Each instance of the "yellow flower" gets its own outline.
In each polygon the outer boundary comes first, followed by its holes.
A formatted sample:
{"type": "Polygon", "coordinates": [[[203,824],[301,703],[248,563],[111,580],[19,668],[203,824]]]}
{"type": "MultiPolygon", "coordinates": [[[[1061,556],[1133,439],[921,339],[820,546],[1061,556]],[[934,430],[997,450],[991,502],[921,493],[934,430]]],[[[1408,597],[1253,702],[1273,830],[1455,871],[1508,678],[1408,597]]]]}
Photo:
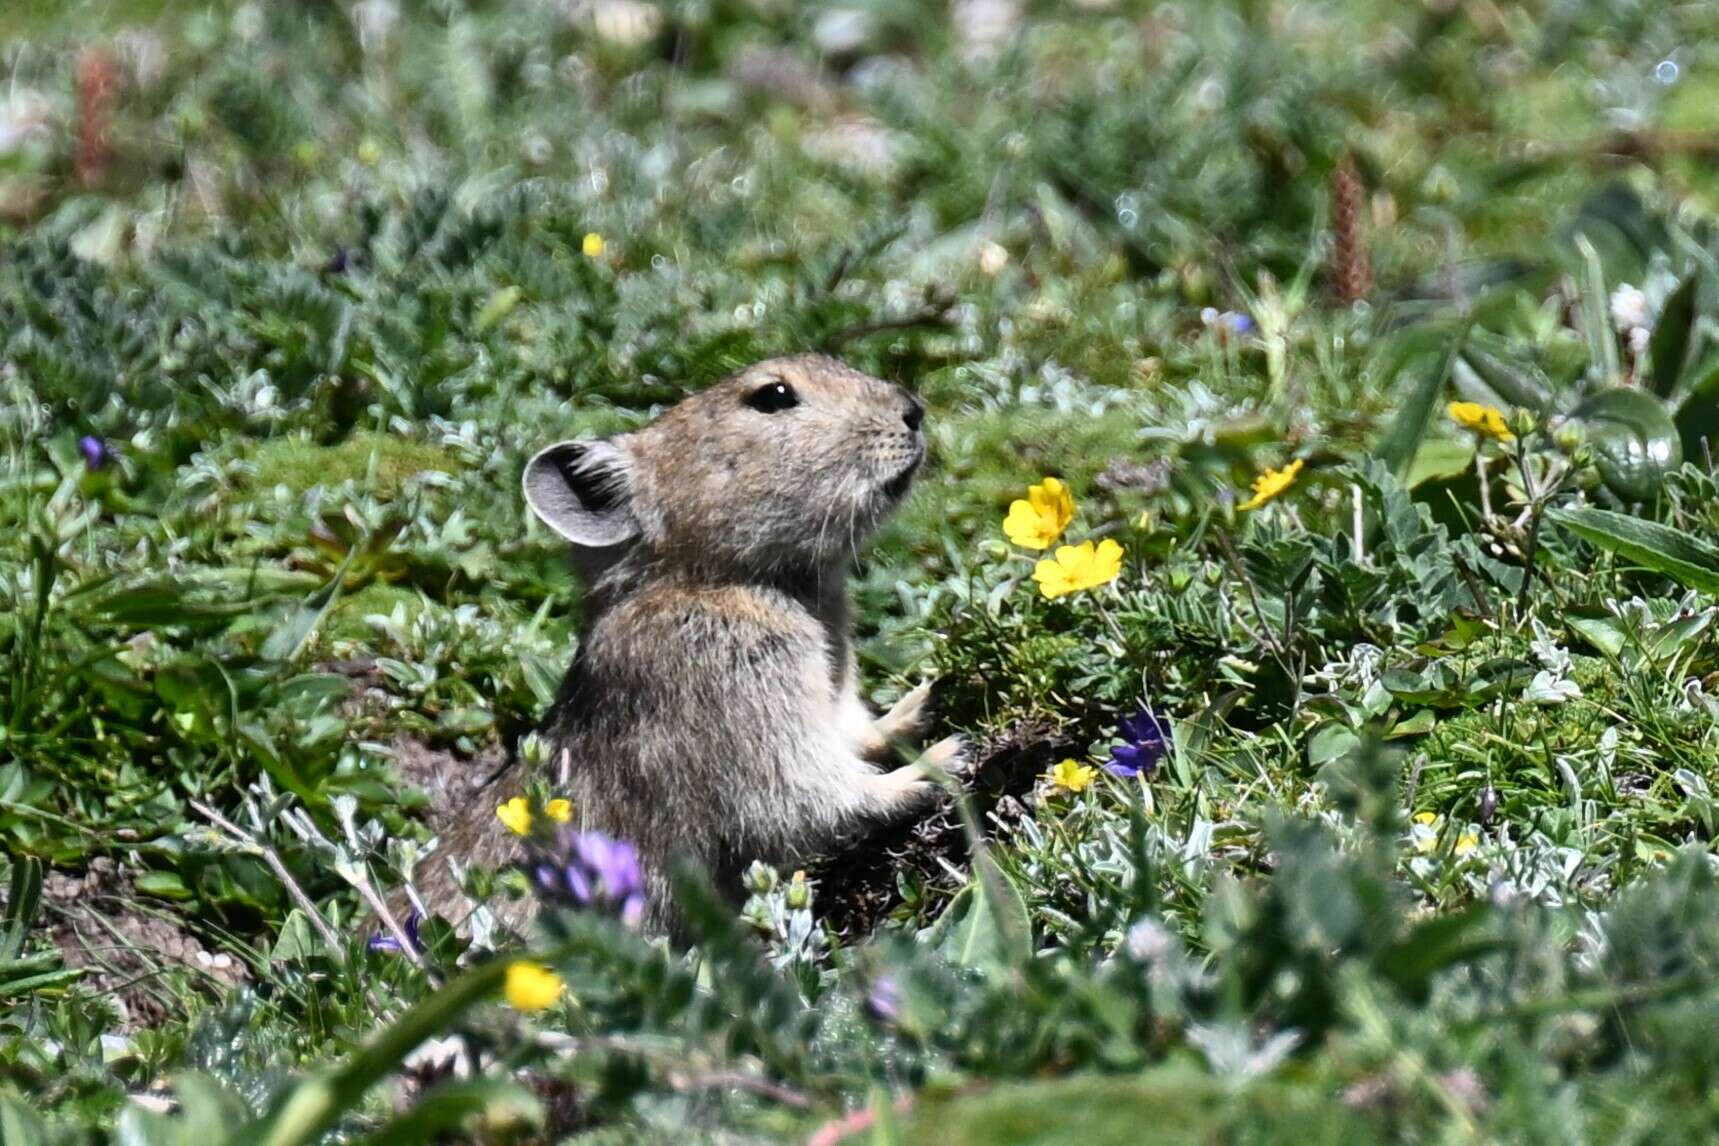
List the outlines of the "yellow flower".
{"type": "Polygon", "coordinates": [[[571,820],[573,808],[570,800],[562,798],[548,800],[543,810],[548,818],[559,824],[566,824],[571,820]]]}
{"type": "Polygon", "coordinates": [[[1050,780],[1059,787],[1071,793],[1077,794],[1086,789],[1096,777],[1096,769],[1091,766],[1078,764],[1073,758],[1061,760],[1049,773],[1050,780]]]}
{"type": "Polygon", "coordinates": [[[506,972],[504,994],[509,1005],[523,1012],[535,1012],[550,1007],[560,999],[565,989],[564,981],[554,972],[540,964],[529,960],[517,960],[509,965],[506,972]]]}
{"type": "Polygon", "coordinates": [[[1430,827],[1436,825],[1438,817],[1435,813],[1428,811],[1424,811],[1414,815],[1413,820],[1415,823],[1425,825],[1430,827]]]}
{"type": "Polygon", "coordinates": [[[1458,837],[1453,849],[1454,855],[1461,856],[1475,849],[1479,843],[1479,836],[1473,832],[1463,832],[1458,837]]]}
{"type": "Polygon", "coordinates": [[[1256,509],[1280,495],[1292,485],[1304,464],[1303,459],[1296,459],[1280,470],[1267,469],[1252,483],[1253,497],[1239,505],[1239,509],[1244,511],[1256,509]]]}
{"type": "Polygon", "coordinates": [[[1039,584],[1044,598],[1051,599],[1109,583],[1119,575],[1124,550],[1114,539],[1105,539],[1096,546],[1089,540],[1078,546],[1061,546],[1056,550],[1055,559],[1039,560],[1032,579],[1039,584]]]}
{"type": "Polygon", "coordinates": [[[602,257],[606,248],[605,240],[599,233],[591,232],[585,234],[582,240],[581,249],[584,256],[594,259],[602,257]]]}
{"type": "Polygon", "coordinates": [[[1515,436],[1508,427],[1503,414],[1497,407],[1473,402],[1452,401],[1447,406],[1447,413],[1452,419],[1465,428],[1482,435],[1491,437],[1501,442],[1513,441],[1515,436]]]}
{"type": "Polygon", "coordinates": [[[522,797],[515,797],[498,806],[496,812],[497,818],[514,834],[522,836],[529,834],[532,823],[532,816],[527,800],[522,797]]]}
{"type": "Polygon", "coordinates": [[[1055,477],[1048,477],[1039,484],[1029,487],[1027,497],[1012,502],[1003,526],[1005,533],[1011,541],[1025,548],[1041,551],[1055,544],[1074,516],[1074,503],[1066,485],[1055,477]]]}

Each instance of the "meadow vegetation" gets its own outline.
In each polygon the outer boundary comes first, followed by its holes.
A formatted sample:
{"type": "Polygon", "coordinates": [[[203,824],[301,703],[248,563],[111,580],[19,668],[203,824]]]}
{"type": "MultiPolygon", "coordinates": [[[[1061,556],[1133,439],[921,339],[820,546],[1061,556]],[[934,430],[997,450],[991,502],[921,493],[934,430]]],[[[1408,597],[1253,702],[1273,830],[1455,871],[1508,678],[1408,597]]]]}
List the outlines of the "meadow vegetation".
{"type": "Polygon", "coordinates": [[[1719,8],[1693,0],[1321,2],[602,0],[79,0],[0,11],[0,1133],[3,1143],[626,1142],[1161,1142],[1709,1141],[1719,1129],[1719,487],[1711,443],[1719,426],[1719,8]],[[880,706],[934,678],[941,730],[968,734],[985,763],[971,789],[926,822],[794,870],[753,869],[739,917],[686,870],[690,947],[635,931],[623,857],[566,851],[535,727],[576,648],[577,581],[518,493],[524,459],[554,439],[618,431],[751,360],[829,351],[926,397],[932,466],[854,571],[866,691],[880,706]],[[495,905],[469,920],[418,919],[410,890],[439,834],[437,779],[481,769],[535,856],[588,880],[473,868],[467,885],[495,905]],[[550,904],[519,942],[494,923],[531,894],[550,904]]]}

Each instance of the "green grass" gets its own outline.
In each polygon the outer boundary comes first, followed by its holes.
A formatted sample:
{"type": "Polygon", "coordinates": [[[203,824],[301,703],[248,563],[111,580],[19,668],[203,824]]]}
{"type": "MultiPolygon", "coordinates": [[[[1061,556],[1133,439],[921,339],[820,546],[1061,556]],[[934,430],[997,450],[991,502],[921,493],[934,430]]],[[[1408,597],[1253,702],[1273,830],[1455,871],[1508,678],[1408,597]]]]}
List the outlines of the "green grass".
{"type": "MultiPolygon", "coordinates": [[[[1029,5],[1013,38],[986,56],[942,7],[662,3],[575,20],[553,3],[201,5],[114,0],[0,13],[0,809],[0,1138],[21,1143],[351,1141],[796,1141],[857,1110],[878,1121],[846,1141],[1707,1141],[1713,1134],[1719,985],[1719,768],[1719,491],[1702,441],[1719,421],[1719,189],[1708,122],[1719,29],[1709,5],[1145,4],[1029,5]],[[524,1016],[493,998],[502,933],[426,920],[422,962],[370,949],[377,897],[402,913],[431,843],[460,848],[438,780],[520,764],[463,807],[556,795],[544,745],[531,736],[575,650],[578,589],[557,539],[520,504],[520,467],[547,443],[638,427],[666,404],[757,358],[829,351],[926,397],[932,463],[854,571],[864,687],[882,704],[925,676],[939,679],[939,730],[969,735],[986,764],[962,808],[836,857],[806,857],[813,884],[757,869],[740,922],[687,876],[693,951],[651,943],[597,910],[548,909],[522,943],[568,982],[565,1004],[524,1016]],[[1048,601],[1001,525],[1011,502],[1054,474],[1078,505],[1061,543],[1113,538],[1127,553],[1114,583],[1048,601]],[[1170,745],[1143,779],[1103,772],[1122,720],[1146,704],[1170,745]],[[476,1076],[442,1084],[401,1058],[428,1033],[456,1040],[476,1076]],[[1479,442],[1442,412],[1453,398],[1500,406],[1517,435],[1479,442]],[[1339,238],[1365,255],[1372,281],[1356,305],[1340,299],[1339,238]],[[1242,511],[1257,476],[1299,460],[1297,480],[1267,505],[1242,511]],[[1065,757],[1098,770],[1079,793],[1046,778],[1065,757]],[[1361,182],[1347,222],[1334,183],[1347,156],[1361,182]],[[1642,333],[1617,328],[1629,286],[1644,291],[1642,333]],[[115,94],[92,100],[86,77],[106,53],[115,94]]],[[[476,862],[466,886],[503,914],[523,876],[476,862]]]]}

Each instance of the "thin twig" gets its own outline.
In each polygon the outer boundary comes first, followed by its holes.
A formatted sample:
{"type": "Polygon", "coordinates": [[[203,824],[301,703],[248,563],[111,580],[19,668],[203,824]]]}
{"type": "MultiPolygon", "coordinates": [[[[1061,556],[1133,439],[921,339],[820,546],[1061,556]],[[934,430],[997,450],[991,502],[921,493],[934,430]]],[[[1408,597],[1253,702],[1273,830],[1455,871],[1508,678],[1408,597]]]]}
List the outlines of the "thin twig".
{"type": "Polygon", "coordinates": [[[332,953],[343,953],[345,949],[343,942],[321,915],[312,901],[292,876],[274,849],[237,825],[212,808],[193,799],[190,806],[219,829],[257,853],[281,883],[294,903],[307,917],[324,943],[332,953]]]}
{"type": "MultiPolygon", "coordinates": [[[[411,963],[431,977],[432,983],[439,983],[439,979],[426,964],[419,949],[370,882],[367,868],[361,860],[354,863],[337,864],[336,869],[348,883],[357,890],[411,963]]],[[[284,823],[308,842],[314,838],[331,847],[302,811],[283,815],[284,823]]]]}
{"type": "Polygon", "coordinates": [[[1270,626],[1261,606],[1255,584],[1246,571],[1228,535],[1221,529],[1215,532],[1218,543],[1236,575],[1246,588],[1255,614],[1260,620],[1260,630],[1256,633],[1245,621],[1241,622],[1255,640],[1270,651],[1288,672],[1288,665],[1285,659],[1285,651],[1279,644],[1275,635],[1270,632],[1270,626]]]}
{"type": "Polygon", "coordinates": [[[914,314],[895,319],[879,320],[854,324],[831,333],[824,340],[827,347],[833,350],[855,339],[887,331],[911,329],[926,326],[951,326],[948,316],[954,305],[954,298],[932,300],[914,314]]]}

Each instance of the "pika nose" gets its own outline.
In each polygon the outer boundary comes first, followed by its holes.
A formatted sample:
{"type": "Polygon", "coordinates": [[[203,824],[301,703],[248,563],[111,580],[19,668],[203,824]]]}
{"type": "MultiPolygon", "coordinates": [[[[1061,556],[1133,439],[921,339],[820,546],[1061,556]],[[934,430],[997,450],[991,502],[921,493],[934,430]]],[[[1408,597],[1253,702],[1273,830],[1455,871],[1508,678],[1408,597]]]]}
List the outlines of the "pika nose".
{"type": "Polygon", "coordinates": [[[908,405],[903,414],[903,419],[908,428],[912,431],[918,431],[922,424],[925,412],[925,405],[921,400],[911,394],[906,394],[908,405]]]}

